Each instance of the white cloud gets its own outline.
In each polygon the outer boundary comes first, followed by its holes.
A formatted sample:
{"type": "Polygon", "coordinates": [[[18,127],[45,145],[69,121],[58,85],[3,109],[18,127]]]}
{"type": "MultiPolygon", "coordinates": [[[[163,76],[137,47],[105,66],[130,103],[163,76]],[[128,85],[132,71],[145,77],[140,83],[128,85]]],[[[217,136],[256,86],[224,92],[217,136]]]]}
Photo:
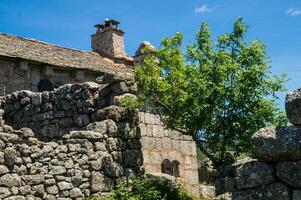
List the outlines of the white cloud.
{"type": "Polygon", "coordinates": [[[296,16],[301,15],[301,9],[295,8],[291,8],[287,10],[286,13],[287,14],[291,16],[296,16]]]}
{"type": "Polygon", "coordinates": [[[200,7],[195,8],[194,11],[196,13],[203,13],[210,12],[216,9],[216,5],[215,7],[210,7],[212,8],[209,7],[205,4],[200,7]]]}

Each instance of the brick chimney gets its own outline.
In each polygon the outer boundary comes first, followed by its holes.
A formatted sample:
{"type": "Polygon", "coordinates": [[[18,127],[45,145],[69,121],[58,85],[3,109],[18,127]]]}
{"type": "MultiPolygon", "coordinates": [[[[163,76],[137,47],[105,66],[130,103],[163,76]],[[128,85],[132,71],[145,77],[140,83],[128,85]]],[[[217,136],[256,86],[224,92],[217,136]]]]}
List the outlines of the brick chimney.
{"type": "Polygon", "coordinates": [[[91,45],[92,47],[92,51],[100,54],[107,57],[114,58],[126,57],[126,54],[124,48],[124,36],[123,38],[124,32],[118,27],[119,23],[120,22],[113,20],[105,19],[104,23],[95,25],[96,29],[97,28],[96,32],[92,37],[91,45]]]}

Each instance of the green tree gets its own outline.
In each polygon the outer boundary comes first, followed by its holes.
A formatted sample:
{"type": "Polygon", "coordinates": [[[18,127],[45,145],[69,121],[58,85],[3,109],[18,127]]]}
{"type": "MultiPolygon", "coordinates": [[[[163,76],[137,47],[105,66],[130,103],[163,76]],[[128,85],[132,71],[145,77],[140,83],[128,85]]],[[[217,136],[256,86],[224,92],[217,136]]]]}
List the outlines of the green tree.
{"type": "Polygon", "coordinates": [[[286,80],[286,75],[272,76],[270,71],[271,67],[266,54],[266,46],[257,40],[249,42],[245,40],[247,28],[243,19],[239,18],[235,22],[232,32],[221,35],[215,44],[211,38],[211,33],[207,23],[202,23],[201,28],[197,33],[195,43],[187,46],[186,51],[181,50],[183,37],[182,33],[176,33],[174,37],[162,39],[161,47],[145,59],[143,65],[136,67],[136,78],[139,84],[144,90],[144,95],[162,109],[163,119],[167,127],[175,129],[185,134],[192,135],[201,151],[216,164],[226,164],[234,161],[234,157],[242,153],[248,153],[252,150],[250,142],[250,138],[254,132],[263,127],[286,123],[283,112],[278,108],[275,102],[277,98],[276,93],[285,90],[283,84],[286,80]]]}

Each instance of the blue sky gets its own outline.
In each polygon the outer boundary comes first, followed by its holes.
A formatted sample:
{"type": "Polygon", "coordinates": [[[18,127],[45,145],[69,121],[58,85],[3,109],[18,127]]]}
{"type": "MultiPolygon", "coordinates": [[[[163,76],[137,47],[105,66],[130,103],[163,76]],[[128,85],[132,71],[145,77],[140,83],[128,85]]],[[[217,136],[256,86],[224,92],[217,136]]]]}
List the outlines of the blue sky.
{"type": "MultiPolygon", "coordinates": [[[[68,47],[90,51],[90,35],[95,32],[93,25],[102,22],[104,18],[112,18],[121,21],[121,27],[126,33],[125,38],[126,52],[132,56],[142,40],[148,40],[156,46],[160,45],[160,40],[164,37],[172,36],[175,32],[180,31],[185,35],[185,42],[193,41],[196,31],[204,20],[210,23],[214,38],[223,33],[231,30],[234,20],[240,16],[245,18],[249,27],[249,40],[260,39],[268,46],[268,54],[272,63],[272,73],[277,74],[286,72],[291,80],[287,84],[289,92],[301,86],[301,0],[163,0],[91,0],[0,0],[0,32],[33,38],[68,47]]],[[[279,106],[283,108],[285,94],[280,94],[279,106]]]]}

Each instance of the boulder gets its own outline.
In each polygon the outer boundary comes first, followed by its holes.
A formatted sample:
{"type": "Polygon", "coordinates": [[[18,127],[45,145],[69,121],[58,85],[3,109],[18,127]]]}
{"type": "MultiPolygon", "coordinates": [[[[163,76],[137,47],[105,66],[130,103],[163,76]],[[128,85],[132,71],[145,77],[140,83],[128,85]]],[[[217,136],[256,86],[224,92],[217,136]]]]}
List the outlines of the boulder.
{"type": "Polygon", "coordinates": [[[227,174],[230,176],[215,179],[216,194],[222,194],[227,192],[231,192],[239,190],[243,190],[245,189],[258,187],[262,185],[266,185],[275,182],[274,173],[272,166],[262,162],[258,161],[255,159],[246,158],[246,159],[241,160],[232,166],[231,173],[227,174]]]}
{"type": "Polygon", "coordinates": [[[301,127],[293,126],[282,126],[274,128],[276,127],[265,128],[261,129],[253,135],[251,139],[254,146],[256,158],[266,161],[270,161],[293,160],[297,160],[301,159],[301,127]]]}
{"type": "Polygon", "coordinates": [[[301,160],[296,162],[286,161],[279,162],[276,166],[276,174],[278,178],[292,187],[297,189],[301,189],[301,160]]]}
{"type": "Polygon", "coordinates": [[[290,193],[288,188],[284,185],[280,183],[272,183],[274,184],[265,185],[258,188],[253,189],[243,190],[237,192],[233,192],[232,195],[232,199],[237,200],[261,200],[259,199],[266,200],[290,200],[290,193]]]}
{"type": "Polygon", "coordinates": [[[298,89],[288,94],[287,94],[285,102],[285,108],[287,117],[292,124],[297,125],[301,125],[301,88],[298,89]]]}

